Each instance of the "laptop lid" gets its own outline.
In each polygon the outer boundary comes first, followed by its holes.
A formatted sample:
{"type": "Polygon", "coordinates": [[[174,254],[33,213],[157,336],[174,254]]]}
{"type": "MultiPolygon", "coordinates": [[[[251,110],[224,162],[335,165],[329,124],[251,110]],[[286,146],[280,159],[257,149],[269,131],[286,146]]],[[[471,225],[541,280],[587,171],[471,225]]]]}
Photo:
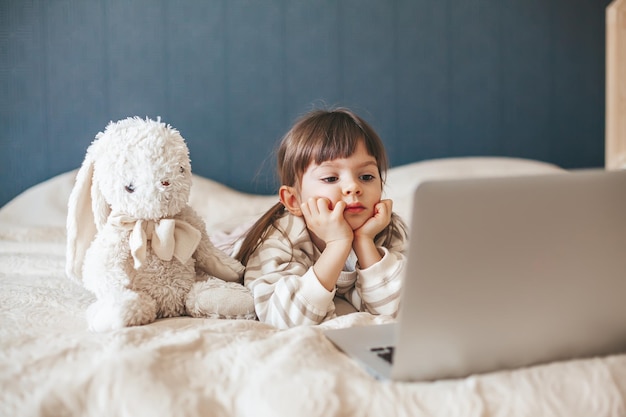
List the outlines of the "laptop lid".
{"type": "Polygon", "coordinates": [[[609,354],[626,350],[626,171],[609,172],[597,170],[535,176],[428,181],[415,189],[406,275],[396,337],[396,351],[391,377],[397,380],[428,380],[462,377],[472,374],[578,357],[609,354]]]}

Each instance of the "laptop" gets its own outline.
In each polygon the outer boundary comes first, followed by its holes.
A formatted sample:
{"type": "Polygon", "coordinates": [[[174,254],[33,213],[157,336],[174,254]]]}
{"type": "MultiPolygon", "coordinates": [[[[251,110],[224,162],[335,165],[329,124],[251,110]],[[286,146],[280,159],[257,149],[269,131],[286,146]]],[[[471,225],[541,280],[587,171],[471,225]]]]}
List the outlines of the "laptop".
{"type": "Polygon", "coordinates": [[[414,191],[411,227],[399,317],[395,323],[327,330],[325,334],[336,346],[365,366],[376,378],[403,381],[427,381],[465,377],[470,375],[576,358],[604,355],[626,351],[626,171],[587,170],[564,173],[513,177],[423,181],[414,191]]]}

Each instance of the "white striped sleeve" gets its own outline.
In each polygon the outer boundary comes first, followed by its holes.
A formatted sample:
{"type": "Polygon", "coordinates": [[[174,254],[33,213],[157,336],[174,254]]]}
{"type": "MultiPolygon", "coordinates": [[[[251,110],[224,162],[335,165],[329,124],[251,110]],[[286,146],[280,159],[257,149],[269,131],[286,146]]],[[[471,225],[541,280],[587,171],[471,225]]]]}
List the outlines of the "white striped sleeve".
{"type": "Polygon", "coordinates": [[[358,276],[355,290],[360,297],[362,303],[361,308],[363,311],[367,311],[373,314],[382,314],[395,316],[397,314],[399,307],[404,268],[406,263],[406,258],[403,253],[382,248],[381,249],[384,253],[383,258],[377,263],[366,269],[361,270],[357,270],[358,276]]]}
{"type": "Polygon", "coordinates": [[[334,315],[334,306],[333,299],[335,292],[326,290],[315,276],[313,269],[315,250],[306,230],[299,227],[294,228],[292,216],[287,216],[290,221],[286,226],[287,231],[295,232],[296,236],[290,236],[292,244],[279,232],[272,233],[252,255],[247,264],[243,283],[253,291],[256,313],[260,320],[279,328],[287,328],[296,326],[317,324],[334,315]]]}

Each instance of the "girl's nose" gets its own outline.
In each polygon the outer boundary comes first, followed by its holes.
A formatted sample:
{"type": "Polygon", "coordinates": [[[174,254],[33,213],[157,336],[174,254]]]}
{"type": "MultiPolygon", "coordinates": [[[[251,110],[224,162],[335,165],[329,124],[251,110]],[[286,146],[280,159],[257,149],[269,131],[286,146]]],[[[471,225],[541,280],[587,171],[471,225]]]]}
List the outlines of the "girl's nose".
{"type": "Polygon", "coordinates": [[[344,188],[344,194],[349,195],[355,194],[360,195],[361,193],[361,189],[357,181],[352,180],[348,182],[347,182],[344,188]]]}

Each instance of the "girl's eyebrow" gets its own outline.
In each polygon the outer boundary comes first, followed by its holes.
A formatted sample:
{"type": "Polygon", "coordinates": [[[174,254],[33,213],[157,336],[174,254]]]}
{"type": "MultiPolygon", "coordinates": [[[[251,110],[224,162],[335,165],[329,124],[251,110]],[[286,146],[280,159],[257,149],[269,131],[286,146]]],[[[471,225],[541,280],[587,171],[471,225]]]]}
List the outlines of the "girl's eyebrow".
{"type": "Polygon", "coordinates": [[[363,167],[370,166],[370,165],[375,167],[378,168],[378,165],[376,161],[374,160],[369,160],[359,165],[359,167],[363,167]]]}
{"type": "MultiPolygon", "coordinates": [[[[372,160],[368,160],[357,165],[358,168],[363,168],[369,166],[373,166],[377,168],[378,168],[378,166],[377,162],[373,159],[372,160]]],[[[330,167],[335,167],[336,163],[335,165],[334,159],[330,161],[325,161],[319,164],[317,168],[330,167]]]]}

